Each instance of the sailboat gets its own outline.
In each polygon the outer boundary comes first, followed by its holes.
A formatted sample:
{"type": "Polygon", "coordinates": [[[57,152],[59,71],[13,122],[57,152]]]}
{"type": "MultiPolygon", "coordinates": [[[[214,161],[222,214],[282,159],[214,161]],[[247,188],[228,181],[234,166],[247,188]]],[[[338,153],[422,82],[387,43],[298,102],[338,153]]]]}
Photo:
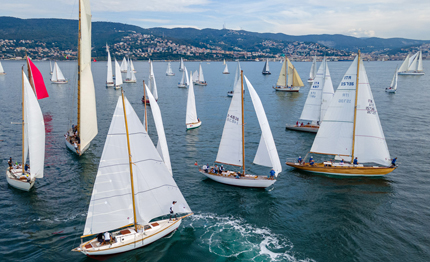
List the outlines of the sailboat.
{"type": "Polygon", "coordinates": [[[132,60],[129,60],[127,68],[127,72],[126,76],[125,83],[136,83],[136,79],[135,74],[132,68],[131,69],[131,65],[130,61],[132,60]]]}
{"type": "Polygon", "coordinates": [[[391,93],[395,93],[397,88],[398,73],[397,66],[393,77],[393,78],[389,87],[385,89],[386,92],[391,93]]]}
{"type": "Polygon", "coordinates": [[[168,62],[168,64],[166,72],[166,76],[174,76],[175,75],[173,71],[172,70],[170,62],[168,62]]]}
{"type": "Polygon", "coordinates": [[[269,61],[270,60],[266,59],[266,62],[263,68],[262,74],[265,75],[270,75],[271,73],[269,69],[269,61]]]}
{"type": "MultiPolygon", "coordinates": [[[[192,79],[189,81],[188,73],[186,68],[185,66],[185,70],[182,73],[182,77],[180,82],[178,83],[178,87],[185,88],[188,86],[190,82],[192,82],[192,79]]],[[[190,71],[190,77],[191,79],[193,75],[192,72],[193,71],[190,71]]]]}
{"type": "Polygon", "coordinates": [[[50,74],[52,75],[53,74],[53,70],[51,60],[49,61],[50,63],[50,74]]]}
{"type": "Polygon", "coordinates": [[[113,87],[114,85],[113,79],[112,66],[111,56],[110,54],[108,45],[106,43],[106,49],[108,54],[107,69],[107,76],[106,87],[113,87]]]}
{"type": "Polygon", "coordinates": [[[188,95],[186,113],[186,126],[187,130],[192,129],[194,129],[200,127],[202,123],[198,117],[197,116],[196,106],[195,99],[193,84],[193,83],[190,78],[190,83],[188,91],[188,95]]]}
{"type": "Polygon", "coordinates": [[[182,56],[180,60],[179,71],[184,71],[185,68],[184,63],[182,58],[182,56]]]}
{"type": "Polygon", "coordinates": [[[203,71],[202,69],[201,62],[199,66],[198,80],[194,82],[195,85],[206,86],[207,86],[207,82],[204,79],[203,71]]]}
{"type": "Polygon", "coordinates": [[[137,72],[134,67],[133,61],[131,59],[129,60],[130,62],[130,66],[132,71],[135,73],[137,72]]]}
{"type": "MultiPolygon", "coordinates": [[[[192,215],[191,210],[159,153],[131,105],[122,92],[117,104],[107,136],[94,185],[84,229],[81,244],[71,251],[81,252],[90,257],[106,256],[125,252],[146,246],[172,233],[180,226],[183,218],[192,215]],[[166,219],[171,207],[175,213],[187,214],[178,218],[166,219]],[[105,232],[110,235],[110,241],[99,241],[99,237],[105,232]],[[99,236],[84,242],[84,238],[97,235],[99,236]]],[[[152,104],[156,104],[155,100],[149,92],[148,94],[152,104]]],[[[161,117],[153,120],[161,122],[161,117]]]]}
{"type": "MultiPolygon", "coordinates": [[[[155,79],[155,76],[153,70],[153,65],[151,60],[150,65],[150,73],[148,78],[149,80],[149,89],[152,95],[155,99],[157,102],[158,100],[158,94],[157,87],[155,79]]],[[[146,99],[148,98],[143,97],[142,100],[143,103],[150,104],[150,100],[146,99]]]]}
{"type": "Polygon", "coordinates": [[[300,88],[304,86],[304,85],[297,71],[290,61],[286,56],[284,60],[278,79],[276,86],[272,87],[277,91],[296,92],[297,92],[301,89],[300,88]]]}
{"type": "Polygon", "coordinates": [[[90,0],[79,0],[79,20],[78,57],[78,65],[77,108],[77,125],[70,128],[66,134],[65,141],[68,148],[80,156],[89,148],[91,142],[98,132],[96,104],[94,84],[91,68],[91,17],[90,0]]]}
{"type": "Polygon", "coordinates": [[[324,58],[321,64],[315,77],[312,85],[309,91],[303,110],[299,120],[310,121],[312,122],[305,125],[299,123],[299,121],[294,125],[286,125],[286,128],[292,130],[310,132],[317,133],[320,125],[323,119],[332,98],[333,98],[334,92],[333,86],[329,70],[326,59],[324,58]]]}
{"type": "Polygon", "coordinates": [[[350,176],[379,177],[387,174],[393,171],[397,167],[390,164],[390,156],[380,121],[366,72],[362,61],[360,51],[354,60],[344,76],[328,108],[312,146],[310,153],[330,155],[336,159],[341,159],[341,162],[331,161],[327,161],[320,163],[314,163],[313,160],[309,163],[287,162],[286,164],[301,170],[321,174],[339,176],[350,176]],[[350,162],[345,164],[344,159],[350,162]],[[363,163],[369,163],[365,166],[363,163]]]}
{"type": "Polygon", "coordinates": [[[124,57],[121,63],[121,73],[125,73],[127,72],[128,62],[126,58],[127,57],[124,57]]]}
{"type": "Polygon", "coordinates": [[[121,68],[119,64],[115,58],[115,84],[114,89],[119,89],[123,83],[122,79],[121,68]]]}
{"type": "Polygon", "coordinates": [[[317,72],[316,59],[316,54],[313,59],[312,65],[310,71],[308,82],[310,83],[313,82],[316,76],[317,72]]]}
{"type": "Polygon", "coordinates": [[[199,74],[197,70],[193,73],[193,75],[192,79],[194,83],[198,81],[198,76],[199,74]]]}
{"type": "Polygon", "coordinates": [[[9,185],[15,188],[25,191],[29,191],[34,185],[36,178],[43,178],[44,168],[45,144],[45,127],[42,112],[38,102],[38,98],[37,94],[39,93],[39,99],[48,97],[41,73],[34,65],[28,57],[27,60],[28,70],[31,83],[22,69],[22,157],[22,164],[8,169],[6,171],[6,179],[9,185]],[[28,168],[25,168],[27,159],[29,159],[29,164],[28,168]]]}
{"type": "Polygon", "coordinates": [[[399,76],[400,75],[424,75],[423,69],[422,56],[422,51],[419,51],[410,57],[410,55],[408,54],[398,71],[399,76]]]}
{"type": "Polygon", "coordinates": [[[225,64],[225,68],[224,69],[223,74],[230,74],[228,70],[228,66],[229,65],[225,64]]]}
{"type": "Polygon", "coordinates": [[[54,68],[53,73],[51,78],[51,82],[54,83],[59,84],[63,84],[68,83],[68,80],[66,80],[62,72],[57,63],[56,61],[54,64],[54,68]]]}
{"type": "Polygon", "coordinates": [[[225,66],[226,64],[226,62],[224,58],[223,63],[225,66]]]}
{"type": "Polygon", "coordinates": [[[6,74],[1,63],[1,60],[0,62],[0,75],[6,75],[6,74]]]}
{"type": "MultiPolygon", "coordinates": [[[[240,74],[241,70],[240,63],[238,60],[237,65],[237,67],[234,80],[233,88],[236,87],[237,83],[241,81],[241,76],[240,74]]],[[[228,91],[227,94],[228,97],[233,97],[234,93],[234,89],[233,91],[228,91]]],[[[244,91],[245,93],[245,90],[244,91]]]]}
{"type": "Polygon", "coordinates": [[[275,177],[282,171],[282,169],[276,147],[264,109],[260,99],[254,88],[241,71],[241,77],[234,89],[234,94],[228,112],[216,160],[217,163],[225,164],[242,167],[242,173],[231,171],[216,172],[213,168],[207,169],[198,169],[202,174],[215,181],[229,185],[245,187],[265,188],[276,182],[275,178],[270,178],[266,175],[261,176],[248,174],[245,171],[245,136],[243,79],[245,79],[262,133],[257,151],[254,160],[254,164],[265,166],[273,168],[275,177]]]}

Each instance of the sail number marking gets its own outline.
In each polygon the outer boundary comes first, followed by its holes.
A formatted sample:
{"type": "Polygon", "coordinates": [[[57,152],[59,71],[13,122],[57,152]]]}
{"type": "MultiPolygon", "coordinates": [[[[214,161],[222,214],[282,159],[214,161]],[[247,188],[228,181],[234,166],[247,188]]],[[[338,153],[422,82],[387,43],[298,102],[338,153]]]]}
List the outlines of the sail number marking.
{"type": "Polygon", "coordinates": [[[228,121],[234,124],[238,124],[239,120],[239,118],[235,116],[228,114],[227,115],[227,121],[228,121]]]}

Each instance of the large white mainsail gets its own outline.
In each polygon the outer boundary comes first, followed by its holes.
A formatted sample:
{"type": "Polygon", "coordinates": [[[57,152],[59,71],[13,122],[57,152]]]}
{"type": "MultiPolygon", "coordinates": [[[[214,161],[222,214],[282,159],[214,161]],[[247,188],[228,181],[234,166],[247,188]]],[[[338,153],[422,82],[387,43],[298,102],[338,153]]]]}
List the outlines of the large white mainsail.
{"type": "Polygon", "coordinates": [[[408,54],[401,66],[400,65],[399,72],[403,72],[408,71],[409,66],[410,54],[408,54]]]}
{"type": "Polygon", "coordinates": [[[324,58],[325,70],[324,81],[322,97],[321,112],[320,121],[323,121],[326,112],[334,95],[334,91],[330,73],[326,58],[324,58]]]}
{"type": "MultiPolygon", "coordinates": [[[[187,86],[189,85],[192,79],[191,78],[189,78],[187,69],[185,66],[185,82],[187,86]]],[[[190,77],[192,76],[192,71],[190,71],[190,77]]]]}
{"type": "Polygon", "coordinates": [[[151,93],[149,90],[148,86],[145,85],[147,97],[151,105],[151,110],[155,124],[158,136],[157,149],[169,172],[172,174],[172,171],[170,157],[166,138],[164,130],[164,127],[161,114],[161,111],[155,98],[151,93]]]}
{"type": "Polygon", "coordinates": [[[119,88],[123,83],[122,78],[121,69],[119,64],[115,58],[115,87],[119,88]]]}
{"type": "MultiPolygon", "coordinates": [[[[106,140],[93,189],[83,235],[95,234],[116,229],[134,223],[132,202],[129,159],[125,126],[123,105],[121,97],[119,97],[106,140]]],[[[130,142],[130,147],[133,164],[133,174],[137,223],[142,224],[148,223],[151,219],[168,214],[172,201],[177,201],[183,208],[182,212],[191,212],[187,203],[158,153],[134,110],[125,97],[125,102],[130,142]]]]}
{"type": "Polygon", "coordinates": [[[94,84],[91,68],[91,17],[90,0],[80,0],[81,6],[81,35],[79,51],[80,55],[79,61],[80,67],[80,97],[79,95],[80,103],[79,102],[80,107],[79,122],[78,126],[80,139],[80,151],[85,148],[98,133],[96,103],[94,84]]]}
{"type": "Polygon", "coordinates": [[[193,79],[192,77],[193,82],[194,82],[198,81],[199,77],[198,76],[198,71],[196,70],[193,74],[193,79]]]}
{"type": "Polygon", "coordinates": [[[201,64],[200,62],[199,68],[198,81],[201,82],[205,82],[202,68],[201,64]]]}
{"type": "Polygon", "coordinates": [[[262,74],[266,73],[270,72],[269,65],[269,61],[270,60],[266,59],[265,65],[264,65],[262,73],[264,73],[262,74]]]}
{"type": "Polygon", "coordinates": [[[287,86],[287,62],[288,58],[285,58],[279,75],[278,80],[276,85],[279,86],[283,87],[287,86]]]}
{"type": "Polygon", "coordinates": [[[417,69],[418,72],[422,72],[423,70],[422,55],[422,51],[419,51],[419,55],[417,69]]]}
{"type": "Polygon", "coordinates": [[[313,59],[312,65],[310,70],[309,79],[310,80],[316,79],[315,78],[317,73],[316,58],[316,54],[313,59]]]}
{"type": "Polygon", "coordinates": [[[126,57],[124,57],[121,63],[121,72],[124,72],[124,74],[127,70],[127,65],[128,63],[126,57]]]}
{"type": "Polygon", "coordinates": [[[223,73],[224,74],[229,74],[228,67],[227,63],[226,65],[225,63],[225,67],[223,73]]]}
{"type": "Polygon", "coordinates": [[[43,115],[35,94],[24,72],[22,72],[24,81],[24,119],[26,127],[25,130],[25,139],[24,143],[26,148],[28,148],[24,154],[24,161],[27,157],[27,151],[29,155],[30,173],[31,179],[36,178],[42,178],[44,173],[45,144],[45,127],[44,122],[43,115]]]}
{"type": "Polygon", "coordinates": [[[275,170],[275,177],[282,171],[282,167],[280,161],[276,147],[270,127],[265,112],[264,108],[258,95],[248,79],[244,77],[253,104],[262,133],[258,149],[254,159],[254,163],[260,165],[271,167],[275,170]]]}
{"type": "Polygon", "coordinates": [[[168,65],[166,70],[166,74],[167,76],[171,76],[174,75],[173,71],[172,70],[170,62],[168,62],[168,65]]]}
{"type": "Polygon", "coordinates": [[[191,82],[189,86],[188,93],[187,105],[186,112],[186,124],[188,124],[197,123],[198,121],[196,109],[195,97],[194,92],[193,83],[191,82]]]}
{"type": "Polygon", "coordinates": [[[109,83],[113,83],[113,78],[112,65],[111,56],[110,54],[108,45],[106,43],[106,48],[108,53],[107,70],[107,81],[105,82],[109,83]]]}
{"type": "Polygon", "coordinates": [[[414,55],[410,57],[409,62],[408,71],[417,71],[418,61],[418,56],[419,52],[415,53],[414,55]]]}
{"type": "Polygon", "coordinates": [[[179,71],[183,71],[185,68],[184,63],[182,58],[182,56],[180,60],[179,71]]]}
{"type": "Polygon", "coordinates": [[[133,61],[130,59],[130,65],[131,69],[135,74],[136,72],[136,71],[134,67],[133,61]]]}
{"type": "Polygon", "coordinates": [[[154,95],[155,100],[158,100],[158,93],[156,83],[155,76],[154,74],[152,60],[150,63],[150,69],[149,82],[150,92],[151,90],[153,97],[154,95]]]}
{"type": "Polygon", "coordinates": [[[241,81],[237,81],[234,88],[234,93],[230,105],[224,127],[217,156],[216,158],[216,162],[239,166],[243,166],[242,159],[243,154],[242,149],[242,124],[241,95],[241,81]]]}
{"type": "Polygon", "coordinates": [[[135,74],[132,68],[131,69],[131,65],[130,61],[132,60],[129,60],[128,64],[127,62],[127,67],[126,82],[136,82],[136,79],[135,74]]]}

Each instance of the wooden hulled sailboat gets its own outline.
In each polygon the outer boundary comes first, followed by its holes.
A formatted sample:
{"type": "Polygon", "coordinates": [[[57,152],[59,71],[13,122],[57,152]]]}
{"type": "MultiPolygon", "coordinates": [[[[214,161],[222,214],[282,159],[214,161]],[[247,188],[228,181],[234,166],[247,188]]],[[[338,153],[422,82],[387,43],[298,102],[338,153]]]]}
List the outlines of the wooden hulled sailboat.
{"type": "Polygon", "coordinates": [[[335,156],[335,159],[345,159],[351,163],[338,162],[328,161],[320,163],[303,163],[287,162],[286,164],[301,170],[321,174],[339,176],[353,176],[376,177],[385,175],[393,171],[397,166],[390,166],[390,156],[373,97],[365,69],[359,53],[345,74],[328,108],[313,144],[310,153],[335,156]],[[357,157],[357,164],[352,162],[357,157]],[[369,163],[367,166],[362,163],[369,163]]]}
{"type": "Polygon", "coordinates": [[[132,68],[131,69],[131,65],[130,61],[132,60],[129,60],[127,67],[127,72],[126,76],[125,83],[136,83],[136,79],[135,74],[132,68]]]}
{"type": "Polygon", "coordinates": [[[400,75],[424,75],[423,69],[422,56],[422,51],[419,51],[410,57],[410,55],[408,54],[398,71],[399,76],[400,75]]]}
{"type": "Polygon", "coordinates": [[[226,164],[234,166],[242,167],[242,173],[231,171],[216,172],[213,168],[203,169],[198,170],[207,177],[215,181],[229,185],[245,187],[265,188],[276,182],[277,174],[282,171],[281,165],[275,144],[265,112],[260,99],[255,90],[247,78],[243,76],[243,70],[241,73],[241,80],[235,85],[234,94],[228,112],[216,160],[217,163],[226,164]],[[259,145],[253,163],[255,164],[274,168],[274,176],[271,180],[267,175],[264,176],[252,175],[245,172],[245,143],[244,104],[243,79],[245,79],[262,133],[259,145]]]}
{"type": "Polygon", "coordinates": [[[300,88],[304,86],[304,85],[297,71],[290,61],[286,56],[284,60],[276,86],[272,87],[277,91],[295,92],[299,92],[300,88]]]}
{"type": "Polygon", "coordinates": [[[59,84],[63,84],[68,83],[68,82],[67,78],[66,80],[62,72],[57,63],[56,61],[54,64],[54,66],[53,73],[51,78],[51,82],[54,83],[59,84]]]}
{"type": "Polygon", "coordinates": [[[201,63],[200,63],[199,67],[198,80],[194,82],[195,85],[206,86],[207,86],[207,82],[205,81],[202,68],[201,63]]]}
{"type": "Polygon", "coordinates": [[[125,73],[127,72],[127,68],[128,64],[126,57],[124,57],[121,63],[121,73],[125,73]]]}
{"type": "Polygon", "coordinates": [[[45,128],[42,111],[37,100],[48,96],[43,80],[43,78],[39,71],[34,65],[28,57],[27,62],[30,80],[30,82],[22,69],[22,103],[22,161],[21,165],[15,166],[6,170],[6,179],[9,185],[15,188],[25,191],[29,191],[34,185],[36,178],[43,178],[44,168],[45,144],[45,128]],[[25,169],[27,158],[29,159],[29,167],[25,169]]]}
{"type": "Polygon", "coordinates": [[[113,87],[114,85],[113,77],[112,66],[111,56],[110,54],[108,45],[106,43],[106,49],[108,54],[107,67],[107,76],[106,87],[113,87]]]}
{"type": "Polygon", "coordinates": [[[175,75],[173,71],[172,70],[170,62],[168,62],[168,65],[166,71],[166,76],[173,76],[175,75]]]}
{"type": "MultiPolygon", "coordinates": [[[[178,83],[178,87],[182,88],[186,88],[189,84],[191,82],[193,81],[190,81],[189,83],[189,79],[187,70],[186,67],[184,71],[183,69],[181,81],[178,83]]],[[[190,70],[190,77],[192,77],[192,73],[190,70]]]]}
{"type": "Polygon", "coordinates": [[[114,89],[119,89],[121,88],[123,83],[121,71],[121,68],[119,64],[115,58],[115,82],[114,89]]]}
{"type": "Polygon", "coordinates": [[[223,74],[230,74],[228,70],[228,66],[229,65],[225,64],[225,68],[224,69],[223,74]]]}
{"type": "Polygon", "coordinates": [[[271,73],[269,67],[269,61],[267,58],[264,66],[262,72],[263,75],[270,75],[271,73]]]}
{"type": "MultiPolygon", "coordinates": [[[[149,75],[148,80],[149,78],[149,90],[157,102],[158,100],[158,93],[157,88],[153,67],[152,60],[150,63],[149,75]]],[[[144,97],[142,97],[142,102],[147,104],[150,105],[150,100],[144,97]]]]}
{"type": "Polygon", "coordinates": [[[313,82],[315,78],[317,73],[316,56],[316,54],[313,59],[312,66],[311,65],[310,73],[309,77],[308,82],[311,83],[313,82]]]}
{"type": "Polygon", "coordinates": [[[398,72],[397,68],[396,66],[396,70],[394,74],[393,78],[389,87],[385,89],[386,92],[391,93],[395,93],[397,89],[398,72]]]}
{"type": "Polygon", "coordinates": [[[187,130],[192,129],[194,129],[200,127],[202,123],[198,117],[197,118],[197,113],[195,99],[194,90],[192,81],[190,81],[190,85],[189,85],[187,102],[186,115],[186,126],[187,130]]]}
{"type": "Polygon", "coordinates": [[[91,17],[90,0],[79,0],[79,27],[78,50],[78,73],[77,108],[77,125],[70,128],[66,135],[65,142],[68,148],[80,156],[87,150],[91,142],[98,132],[96,105],[94,83],[91,68],[91,17]]]}
{"type": "Polygon", "coordinates": [[[180,72],[184,71],[185,67],[183,60],[183,59],[181,56],[179,67],[179,71],[182,71],[180,72]]]}
{"type": "Polygon", "coordinates": [[[296,125],[286,125],[286,128],[291,130],[302,131],[308,132],[317,133],[320,125],[323,119],[332,98],[334,94],[333,86],[329,70],[325,57],[321,64],[315,77],[312,85],[309,91],[308,96],[306,101],[301,115],[299,121],[297,121],[296,125]],[[308,124],[304,124],[300,121],[308,122],[308,124]]]}
{"type": "MultiPolygon", "coordinates": [[[[82,239],[109,231],[111,241],[99,241],[99,237],[93,238],[86,242],[82,241],[81,245],[73,250],[91,257],[117,254],[146,246],[174,232],[180,225],[184,217],[191,215],[191,210],[174,180],[172,174],[168,169],[134,110],[123,94],[118,101],[108,133],[99,166],[90,202],[82,239]],[[175,213],[189,214],[184,216],[172,219],[166,218],[169,213],[171,207],[175,213]]],[[[156,104],[155,100],[149,92],[149,98],[153,104],[156,104]]]]}

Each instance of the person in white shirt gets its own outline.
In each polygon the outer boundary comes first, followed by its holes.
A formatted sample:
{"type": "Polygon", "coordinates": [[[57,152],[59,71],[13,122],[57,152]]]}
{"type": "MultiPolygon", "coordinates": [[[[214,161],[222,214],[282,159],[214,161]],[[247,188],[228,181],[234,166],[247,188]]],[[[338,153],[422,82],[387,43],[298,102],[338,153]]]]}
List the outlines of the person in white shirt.
{"type": "Polygon", "coordinates": [[[110,243],[111,239],[110,237],[110,233],[109,232],[105,232],[104,235],[104,243],[110,243]]]}
{"type": "Polygon", "coordinates": [[[173,210],[174,206],[177,202],[178,201],[173,201],[170,208],[170,216],[169,220],[171,220],[173,214],[175,214],[175,221],[176,219],[176,214],[173,210]]]}

